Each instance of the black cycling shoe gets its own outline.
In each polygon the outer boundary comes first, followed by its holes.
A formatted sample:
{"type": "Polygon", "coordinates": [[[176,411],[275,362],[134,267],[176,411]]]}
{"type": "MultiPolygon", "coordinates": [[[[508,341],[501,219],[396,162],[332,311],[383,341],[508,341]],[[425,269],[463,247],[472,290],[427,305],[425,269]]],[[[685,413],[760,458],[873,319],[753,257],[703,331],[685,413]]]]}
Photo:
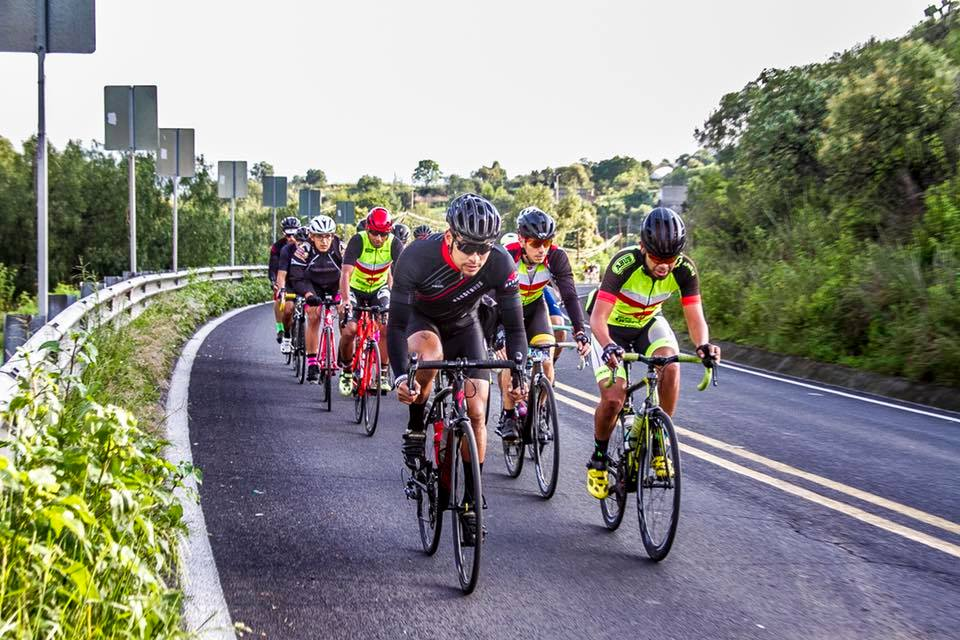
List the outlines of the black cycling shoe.
{"type": "MultiPolygon", "coordinates": [[[[460,512],[461,532],[461,542],[464,547],[472,547],[476,546],[477,524],[477,520],[473,505],[469,503],[464,503],[464,511],[460,512]]],[[[485,539],[487,531],[484,525],[481,531],[481,542],[485,539]]]]}
{"type": "Polygon", "coordinates": [[[279,345],[283,340],[284,334],[283,330],[279,330],[277,331],[276,340],[279,345]]]}
{"type": "Polygon", "coordinates": [[[320,369],[318,364],[313,364],[308,366],[308,369],[306,379],[309,382],[314,382],[319,381],[320,369]]]}
{"type": "Polygon", "coordinates": [[[405,464],[409,469],[414,470],[419,469],[424,458],[426,435],[425,431],[413,431],[409,429],[403,433],[402,439],[403,441],[402,450],[405,464]]]}
{"type": "Polygon", "coordinates": [[[501,436],[504,441],[510,443],[517,442],[520,437],[519,428],[516,416],[504,415],[496,431],[497,435],[501,436]]]}

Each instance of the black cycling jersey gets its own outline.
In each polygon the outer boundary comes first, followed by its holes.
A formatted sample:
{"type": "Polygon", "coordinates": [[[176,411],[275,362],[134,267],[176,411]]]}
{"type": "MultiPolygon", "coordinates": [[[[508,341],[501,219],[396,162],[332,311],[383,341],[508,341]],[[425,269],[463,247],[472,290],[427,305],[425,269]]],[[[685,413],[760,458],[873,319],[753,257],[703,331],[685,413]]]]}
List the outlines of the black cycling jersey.
{"type": "Polygon", "coordinates": [[[334,237],[329,250],[321,254],[310,241],[299,243],[291,258],[288,276],[288,287],[292,286],[297,294],[304,297],[309,293],[323,294],[327,293],[334,295],[339,289],[339,283],[342,266],[342,246],[339,238],[334,237]]]}
{"type": "Polygon", "coordinates": [[[276,281],[279,264],[280,254],[283,248],[289,244],[287,241],[286,236],[283,236],[270,246],[270,253],[268,271],[268,275],[269,279],[272,283],[276,281]]]}
{"type": "Polygon", "coordinates": [[[472,277],[463,276],[454,265],[443,235],[436,235],[410,245],[403,251],[394,267],[394,282],[391,294],[391,311],[388,323],[388,346],[390,361],[396,376],[404,374],[408,361],[407,338],[409,334],[408,327],[414,314],[449,333],[473,324],[478,328],[477,308],[483,295],[492,291],[497,300],[507,335],[508,354],[526,353],[527,346],[518,291],[518,280],[514,262],[500,245],[494,246],[482,268],[472,277]]]}
{"type": "Polygon", "coordinates": [[[280,250],[278,265],[278,271],[284,271],[289,273],[291,260],[298,246],[296,243],[289,243],[280,250]]]}

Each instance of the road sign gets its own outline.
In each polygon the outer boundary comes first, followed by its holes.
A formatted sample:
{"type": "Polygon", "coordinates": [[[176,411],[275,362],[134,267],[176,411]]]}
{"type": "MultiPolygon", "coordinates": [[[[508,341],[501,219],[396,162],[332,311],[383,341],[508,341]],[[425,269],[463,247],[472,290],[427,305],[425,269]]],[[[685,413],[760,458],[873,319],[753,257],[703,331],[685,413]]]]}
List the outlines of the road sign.
{"type": "Polygon", "coordinates": [[[287,206],[287,178],[279,176],[263,176],[263,206],[274,208],[282,208],[287,206]]]}
{"type": "Polygon", "coordinates": [[[159,129],[159,146],[157,160],[157,175],[172,177],[193,177],[195,173],[195,164],[194,129],[166,129],[159,129]]]}
{"type": "Polygon", "coordinates": [[[12,52],[53,53],[93,53],[96,48],[95,25],[95,0],[0,0],[0,51],[12,52]],[[45,35],[38,27],[46,25],[45,35]]]}
{"type": "Polygon", "coordinates": [[[37,210],[37,296],[39,316],[44,319],[48,314],[48,292],[49,284],[48,261],[48,149],[45,114],[45,58],[47,53],[93,53],[96,49],[94,0],[0,0],[0,51],[15,52],[35,52],[38,57],[38,99],[37,103],[38,123],[35,165],[35,182],[37,210]]]}
{"type": "Polygon", "coordinates": [[[220,161],[218,164],[218,197],[225,199],[240,198],[246,197],[248,192],[247,187],[247,161],[220,161]]]}
{"type": "Polygon", "coordinates": [[[158,149],[157,100],[157,86],[107,86],[104,88],[105,150],[147,150],[154,151],[158,149]]]}
{"type": "Polygon", "coordinates": [[[336,206],[336,222],[340,224],[355,224],[355,203],[352,201],[337,201],[336,206]]]}
{"type": "Polygon", "coordinates": [[[320,215],[321,197],[321,192],[317,190],[305,189],[299,190],[299,215],[303,217],[311,217],[320,215]]]}

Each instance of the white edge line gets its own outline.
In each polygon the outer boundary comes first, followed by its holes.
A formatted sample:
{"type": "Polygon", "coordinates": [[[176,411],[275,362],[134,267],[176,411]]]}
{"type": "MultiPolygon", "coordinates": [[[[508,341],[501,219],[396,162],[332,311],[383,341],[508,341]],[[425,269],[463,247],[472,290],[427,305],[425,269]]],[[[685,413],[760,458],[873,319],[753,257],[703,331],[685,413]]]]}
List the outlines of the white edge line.
{"type": "MultiPolygon", "coordinates": [[[[236,640],[234,628],[224,596],[210,542],[201,505],[188,495],[188,490],[199,493],[195,479],[191,476],[184,481],[185,487],[177,489],[176,495],[183,506],[183,518],[188,530],[187,536],[180,536],[179,549],[181,557],[180,578],[184,594],[184,622],[187,630],[206,640],[236,640]]],[[[200,348],[210,333],[225,321],[242,312],[261,305],[257,304],[233,310],[210,321],[198,330],[183,348],[172,377],[166,404],[166,434],[169,444],[165,452],[167,459],[175,465],[181,462],[192,463],[188,409],[190,381],[193,363],[200,348]]]]}
{"type": "Polygon", "coordinates": [[[956,423],[960,423],[960,418],[945,415],[874,399],[865,397],[850,393],[819,386],[744,368],[724,362],[719,366],[740,372],[806,388],[824,392],[843,397],[926,416],[956,423]]]}
{"type": "MultiPolygon", "coordinates": [[[[842,483],[802,470],[742,448],[679,426],[675,425],[678,434],[701,442],[712,447],[765,466],[775,471],[800,478],[846,495],[875,505],[928,525],[942,529],[955,535],[960,535],[960,525],[946,519],[842,483]]],[[[556,382],[555,387],[597,403],[599,398],[565,384],[556,382]]]]}
{"type": "MultiPolygon", "coordinates": [[[[750,478],[806,500],[844,514],[855,519],[953,556],[960,558],[960,546],[900,524],[850,505],[827,497],[796,485],[748,468],[693,447],[685,443],[680,445],[682,451],[728,470],[750,478]]],[[[563,403],[588,413],[594,413],[593,409],[577,401],[565,397],[558,393],[554,397],[563,403]]]]}

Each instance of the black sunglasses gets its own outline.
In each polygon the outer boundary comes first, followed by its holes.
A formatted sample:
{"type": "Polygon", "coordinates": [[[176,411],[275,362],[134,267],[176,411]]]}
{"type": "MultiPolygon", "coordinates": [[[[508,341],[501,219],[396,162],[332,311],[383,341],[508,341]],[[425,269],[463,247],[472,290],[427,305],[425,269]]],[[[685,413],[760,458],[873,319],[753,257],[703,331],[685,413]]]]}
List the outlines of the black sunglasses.
{"type": "Polygon", "coordinates": [[[369,230],[367,232],[369,236],[372,236],[384,238],[388,235],[390,235],[386,232],[381,232],[369,230]]]}
{"type": "Polygon", "coordinates": [[[469,255],[474,254],[485,255],[492,250],[492,244],[481,242],[471,242],[455,239],[454,243],[457,249],[463,253],[469,255]]]}

